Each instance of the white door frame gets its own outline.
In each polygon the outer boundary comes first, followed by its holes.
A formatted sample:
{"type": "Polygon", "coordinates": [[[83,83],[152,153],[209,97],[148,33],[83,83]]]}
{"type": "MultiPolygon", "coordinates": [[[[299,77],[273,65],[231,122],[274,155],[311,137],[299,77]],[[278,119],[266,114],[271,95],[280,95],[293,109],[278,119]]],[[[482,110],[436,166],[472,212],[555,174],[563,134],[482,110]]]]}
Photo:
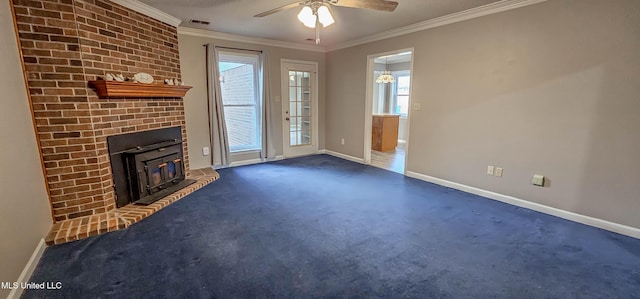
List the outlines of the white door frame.
{"type": "Polygon", "coordinates": [[[289,110],[289,99],[282,96],[281,99],[281,116],[283,144],[283,154],[284,158],[313,154],[317,153],[318,147],[318,62],[288,59],[281,59],[280,68],[281,66],[281,95],[288,94],[288,80],[289,80],[287,64],[296,64],[309,65],[313,67],[312,90],[311,89],[312,96],[311,100],[312,104],[312,126],[311,147],[308,152],[300,153],[288,153],[290,134],[289,122],[284,119],[288,116],[285,112],[289,110]]]}
{"type": "Polygon", "coordinates": [[[413,47],[368,55],[367,60],[366,98],[365,103],[364,151],[364,164],[371,164],[372,129],[373,90],[374,62],[375,58],[377,57],[396,54],[404,52],[411,52],[410,71],[410,86],[407,119],[406,133],[407,135],[405,149],[404,173],[406,176],[407,168],[407,163],[409,154],[410,130],[410,121],[412,106],[413,90],[413,80],[414,76],[413,71],[413,66],[415,51],[413,47]]]}

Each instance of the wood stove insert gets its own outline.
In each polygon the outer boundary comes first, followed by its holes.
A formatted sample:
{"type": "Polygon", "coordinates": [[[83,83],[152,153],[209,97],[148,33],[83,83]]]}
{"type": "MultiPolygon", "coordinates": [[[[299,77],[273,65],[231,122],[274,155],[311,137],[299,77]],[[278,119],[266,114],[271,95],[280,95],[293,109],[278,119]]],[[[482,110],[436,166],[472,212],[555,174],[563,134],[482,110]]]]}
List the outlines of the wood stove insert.
{"type": "Polygon", "coordinates": [[[107,137],[107,141],[110,153],[117,207],[121,207],[131,202],[138,204],[149,204],[195,182],[186,178],[186,173],[182,148],[181,127],[169,128],[107,137]]]}

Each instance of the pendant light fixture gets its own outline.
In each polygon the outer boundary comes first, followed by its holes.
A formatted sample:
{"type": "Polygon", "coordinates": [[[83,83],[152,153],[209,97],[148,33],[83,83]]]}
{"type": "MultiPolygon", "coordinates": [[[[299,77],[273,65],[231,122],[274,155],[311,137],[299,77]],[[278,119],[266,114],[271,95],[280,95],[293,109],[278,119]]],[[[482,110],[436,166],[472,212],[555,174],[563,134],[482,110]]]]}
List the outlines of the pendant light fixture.
{"type": "Polygon", "coordinates": [[[391,76],[391,71],[387,70],[387,65],[388,59],[387,61],[388,56],[385,56],[385,71],[376,79],[376,83],[382,84],[387,83],[394,83],[395,81],[395,79],[392,74],[391,76]]]}

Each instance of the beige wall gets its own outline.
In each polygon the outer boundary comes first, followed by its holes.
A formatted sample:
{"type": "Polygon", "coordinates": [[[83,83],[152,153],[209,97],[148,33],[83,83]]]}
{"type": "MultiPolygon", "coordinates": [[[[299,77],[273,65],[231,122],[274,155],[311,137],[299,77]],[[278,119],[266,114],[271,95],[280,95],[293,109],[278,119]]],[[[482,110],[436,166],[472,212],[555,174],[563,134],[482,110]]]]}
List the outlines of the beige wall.
{"type": "MultiPolygon", "coordinates": [[[[0,236],[0,281],[8,282],[16,281],[41,239],[45,237],[52,224],[51,212],[47,195],[27,96],[23,77],[9,4],[9,1],[0,1],[0,90],[2,90],[2,109],[0,109],[0,154],[0,167],[3,171],[0,175],[0,236]]],[[[0,290],[0,299],[8,296],[9,290],[0,290]]]]}
{"type": "MultiPolygon", "coordinates": [[[[324,149],[325,87],[325,53],[290,49],[268,46],[243,43],[179,34],[179,40],[180,60],[182,72],[182,77],[186,85],[194,86],[187,94],[185,98],[185,108],[190,164],[192,169],[210,167],[210,156],[202,156],[202,147],[209,146],[206,79],[205,44],[213,42],[218,46],[222,46],[256,50],[262,50],[266,54],[270,67],[269,75],[272,104],[273,122],[275,143],[277,150],[277,155],[282,155],[282,119],[281,102],[276,102],[273,97],[281,95],[280,64],[281,59],[291,59],[318,62],[318,84],[319,142],[318,149],[324,149]]],[[[233,160],[249,159],[257,157],[244,155],[233,160]]]]}
{"type": "Polygon", "coordinates": [[[408,170],[516,197],[585,215],[640,228],[640,157],[640,3],[635,0],[552,0],[530,6],[432,29],[327,53],[326,149],[363,158],[366,56],[392,50],[415,47],[412,102],[421,104],[422,111],[411,111],[408,170]],[[529,182],[534,173],[546,175],[550,182],[545,188],[533,187],[529,182]],[[485,174],[488,165],[504,167],[504,178],[496,178],[485,174]],[[345,138],[345,145],[340,145],[340,138],[345,138]]]}

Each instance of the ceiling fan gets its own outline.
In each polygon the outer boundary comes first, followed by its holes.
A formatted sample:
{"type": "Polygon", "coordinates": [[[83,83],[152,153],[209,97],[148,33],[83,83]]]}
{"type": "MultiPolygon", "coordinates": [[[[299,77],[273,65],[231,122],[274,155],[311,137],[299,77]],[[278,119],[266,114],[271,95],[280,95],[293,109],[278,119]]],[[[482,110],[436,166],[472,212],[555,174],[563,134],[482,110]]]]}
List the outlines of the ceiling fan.
{"type": "Polygon", "coordinates": [[[310,28],[315,28],[316,32],[316,44],[320,43],[319,33],[320,23],[324,28],[334,23],[331,6],[335,6],[357,8],[363,8],[391,12],[395,10],[399,2],[383,0],[303,0],[269,10],[256,15],[253,17],[263,17],[285,10],[302,6],[302,8],[298,15],[298,19],[306,26],[310,28]]]}

